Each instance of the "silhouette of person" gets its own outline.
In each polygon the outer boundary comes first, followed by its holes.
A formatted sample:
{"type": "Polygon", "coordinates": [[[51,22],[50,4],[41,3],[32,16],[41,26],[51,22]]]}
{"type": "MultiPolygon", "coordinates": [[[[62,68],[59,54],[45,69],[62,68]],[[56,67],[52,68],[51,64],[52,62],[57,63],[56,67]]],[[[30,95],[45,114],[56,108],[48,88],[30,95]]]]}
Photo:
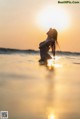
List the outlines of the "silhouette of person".
{"type": "Polygon", "coordinates": [[[51,27],[47,33],[47,39],[39,44],[40,54],[41,59],[38,61],[41,62],[41,61],[45,62],[49,59],[51,59],[51,57],[48,53],[50,49],[52,49],[52,53],[55,59],[55,51],[57,40],[57,34],[58,34],[56,29],[52,29],[51,27]]]}

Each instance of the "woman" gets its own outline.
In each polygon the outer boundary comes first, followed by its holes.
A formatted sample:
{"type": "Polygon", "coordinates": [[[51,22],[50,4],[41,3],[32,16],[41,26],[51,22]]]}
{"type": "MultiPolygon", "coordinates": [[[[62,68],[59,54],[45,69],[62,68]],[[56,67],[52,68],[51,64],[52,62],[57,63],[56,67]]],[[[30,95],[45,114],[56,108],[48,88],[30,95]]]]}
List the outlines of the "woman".
{"type": "Polygon", "coordinates": [[[47,35],[47,39],[39,44],[40,53],[41,59],[40,58],[39,62],[44,61],[45,62],[48,60],[46,59],[51,59],[51,57],[48,53],[51,47],[52,51],[52,53],[55,58],[55,51],[57,40],[57,34],[58,34],[56,29],[52,29],[51,27],[47,33],[48,37],[47,35]]]}

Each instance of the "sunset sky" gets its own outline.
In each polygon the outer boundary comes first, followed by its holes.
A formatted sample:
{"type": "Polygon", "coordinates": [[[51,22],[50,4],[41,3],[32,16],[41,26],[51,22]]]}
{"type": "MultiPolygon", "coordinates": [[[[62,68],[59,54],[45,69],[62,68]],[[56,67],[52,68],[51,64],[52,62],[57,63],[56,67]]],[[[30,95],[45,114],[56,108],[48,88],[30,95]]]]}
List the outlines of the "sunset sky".
{"type": "Polygon", "coordinates": [[[58,33],[58,41],[60,45],[61,50],[64,51],[73,51],[80,52],[80,3],[78,4],[60,4],[59,5],[58,0],[0,0],[0,47],[10,48],[25,49],[33,49],[37,50],[40,42],[46,39],[46,33],[50,27],[55,28],[57,29],[58,33]]]}

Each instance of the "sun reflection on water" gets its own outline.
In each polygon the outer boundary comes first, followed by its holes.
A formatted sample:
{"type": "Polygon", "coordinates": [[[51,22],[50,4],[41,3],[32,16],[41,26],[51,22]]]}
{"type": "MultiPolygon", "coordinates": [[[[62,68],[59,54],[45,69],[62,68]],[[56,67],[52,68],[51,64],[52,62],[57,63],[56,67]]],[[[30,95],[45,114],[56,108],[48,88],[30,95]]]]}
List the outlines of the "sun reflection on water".
{"type": "Polygon", "coordinates": [[[61,68],[63,66],[61,64],[54,62],[57,60],[59,59],[58,56],[56,60],[55,58],[55,61],[52,59],[50,59],[47,61],[47,65],[49,69],[54,68],[61,68]]]}
{"type": "Polygon", "coordinates": [[[55,119],[55,115],[52,113],[51,112],[48,116],[48,119],[55,119]]]}

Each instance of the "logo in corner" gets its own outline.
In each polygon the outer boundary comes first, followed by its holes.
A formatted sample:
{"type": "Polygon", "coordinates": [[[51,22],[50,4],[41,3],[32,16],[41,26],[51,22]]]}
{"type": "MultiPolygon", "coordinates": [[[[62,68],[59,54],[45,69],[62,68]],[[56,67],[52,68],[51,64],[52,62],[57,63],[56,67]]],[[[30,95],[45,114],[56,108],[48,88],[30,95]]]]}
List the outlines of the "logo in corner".
{"type": "Polygon", "coordinates": [[[0,119],[8,119],[8,111],[0,111],[0,119]]]}

